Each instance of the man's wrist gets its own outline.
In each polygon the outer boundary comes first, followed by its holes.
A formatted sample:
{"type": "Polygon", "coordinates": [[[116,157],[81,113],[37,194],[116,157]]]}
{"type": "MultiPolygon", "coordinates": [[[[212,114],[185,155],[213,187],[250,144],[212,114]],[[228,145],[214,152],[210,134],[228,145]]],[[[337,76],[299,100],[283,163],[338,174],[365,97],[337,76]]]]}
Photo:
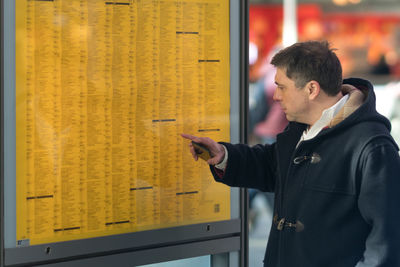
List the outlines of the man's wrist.
{"type": "Polygon", "coordinates": [[[226,170],[225,169],[227,165],[228,157],[228,152],[225,146],[223,144],[222,147],[223,147],[225,152],[224,159],[219,163],[215,165],[215,168],[222,170],[226,170]]]}

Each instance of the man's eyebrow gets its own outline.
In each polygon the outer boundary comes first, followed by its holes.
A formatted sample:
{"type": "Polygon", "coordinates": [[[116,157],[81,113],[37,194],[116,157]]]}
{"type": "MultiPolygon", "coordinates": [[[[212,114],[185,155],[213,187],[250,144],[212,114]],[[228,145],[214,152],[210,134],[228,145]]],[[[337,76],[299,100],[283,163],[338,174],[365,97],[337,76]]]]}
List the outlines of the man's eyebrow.
{"type": "Polygon", "coordinates": [[[274,83],[279,86],[281,86],[283,85],[275,81],[274,83]]]}

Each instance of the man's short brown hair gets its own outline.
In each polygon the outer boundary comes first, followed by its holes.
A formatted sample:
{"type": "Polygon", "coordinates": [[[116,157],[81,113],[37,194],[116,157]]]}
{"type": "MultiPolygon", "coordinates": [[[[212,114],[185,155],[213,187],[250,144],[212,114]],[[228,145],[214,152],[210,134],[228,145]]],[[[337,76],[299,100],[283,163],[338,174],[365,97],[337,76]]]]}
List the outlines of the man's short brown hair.
{"type": "Polygon", "coordinates": [[[281,50],[271,59],[271,64],[275,66],[286,70],[286,76],[295,82],[296,87],[301,88],[305,86],[309,81],[314,80],[318,82],[325,93],[331,96],[336,95],[341,90],[342,80],[342,68],[339,60],[333,49],[330,49],[328,42],[324,41],[309,41],[305,42],[299,42],[281,50]]]}

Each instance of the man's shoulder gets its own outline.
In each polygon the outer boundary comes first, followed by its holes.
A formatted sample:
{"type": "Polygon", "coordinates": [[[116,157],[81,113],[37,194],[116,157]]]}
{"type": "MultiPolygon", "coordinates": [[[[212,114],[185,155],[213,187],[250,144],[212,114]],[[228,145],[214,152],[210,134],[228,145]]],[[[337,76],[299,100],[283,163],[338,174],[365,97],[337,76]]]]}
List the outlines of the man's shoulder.
{"type": "Polygon", "coordinates": [[[351,127],[350,131],[351,141],[356,142],[358,141],[362,146],[374,146],[385,145],[385,144],[394,146],[396,150],[399,150],[397,143],[394,140],[390,133],[390,129],[388,129],[386,125],[381,123],[378,121],[365,121],[358,123],[352,127],[351,127]]]}

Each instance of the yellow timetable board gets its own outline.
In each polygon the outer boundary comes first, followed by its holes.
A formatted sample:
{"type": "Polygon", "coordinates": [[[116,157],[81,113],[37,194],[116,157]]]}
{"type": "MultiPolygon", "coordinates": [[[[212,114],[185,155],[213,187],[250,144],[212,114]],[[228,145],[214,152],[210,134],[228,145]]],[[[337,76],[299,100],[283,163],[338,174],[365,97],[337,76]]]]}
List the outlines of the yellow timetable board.
{"type": "Polygon", "coordinates": [[[49,243],[212,221],[230,219],[230,188],[214,182],[206,163],[193,161],[188,149],[188,142],[180,137],[180,133],[188,133],[226,141],[230,140],[229,29],[229,0],[125,0],[113,1],[91,0],[16,0],[16,63],[17,189],[17,245],[49,243]]]}

